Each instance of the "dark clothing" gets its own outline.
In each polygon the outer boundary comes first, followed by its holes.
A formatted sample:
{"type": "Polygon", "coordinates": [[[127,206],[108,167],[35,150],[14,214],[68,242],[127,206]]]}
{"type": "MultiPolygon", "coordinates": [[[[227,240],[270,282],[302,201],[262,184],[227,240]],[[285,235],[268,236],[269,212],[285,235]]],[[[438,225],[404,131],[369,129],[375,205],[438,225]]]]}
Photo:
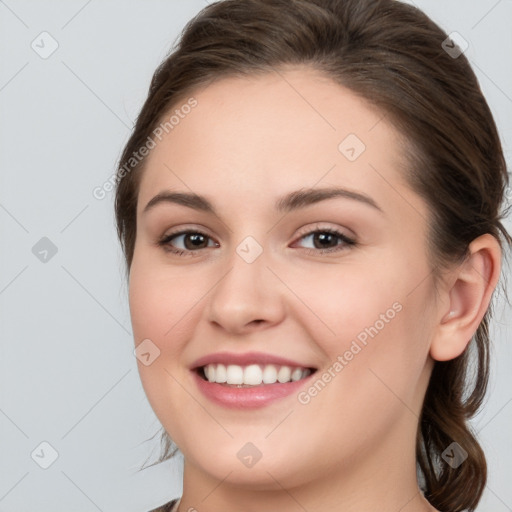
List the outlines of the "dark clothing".
{"type": "Polygon", "coordinates": [[[150,511],[151,512],[171,512],[176,503],[178,502],[179,498],[177,498],[157,508],[150,511]]]}

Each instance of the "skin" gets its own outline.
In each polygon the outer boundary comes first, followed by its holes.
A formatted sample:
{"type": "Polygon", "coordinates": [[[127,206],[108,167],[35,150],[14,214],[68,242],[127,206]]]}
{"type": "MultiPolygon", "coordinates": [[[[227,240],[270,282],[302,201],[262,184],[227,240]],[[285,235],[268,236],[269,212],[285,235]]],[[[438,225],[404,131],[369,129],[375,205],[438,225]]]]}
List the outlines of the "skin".
{"type": "MultiPolygon", "coordinates": [[[[484,315],[499,276],[500,250],[495,238],[486,234],[470,244],[471,257],[462,265],[447,269],[436,296],[431,265],[427,258],[428,206],[401,177],[406,164],[401,137],[380,113],[352,93],[310,68],[295,67],[250,78],[225,78],[192,94],[199,104],[151,151],[141,180],[137,208],[137,235],[129,285],[131,317],[136,345],[149,338],[161,353],[148,367],[138,362],[142,383],[153,410],[184,456],[184,489],[179,511],[217,512],[274,510],[415,512],[433,510],[419,491],[416,479],[415,438],[418,418],[434,360],[452,359],[463,351],[484,315]],[[299,402],[295,393],[262,409],[239,411],[214,404],[199,392],[188,368],[197,358],[218,351],[262,351],[306,362],[324,372],[350,347],[353,340],[397,302],[402,308],[307,405],[299,402]],[[370,196],[383,211],[353,199],[336,197],[284,214],[273,209],[276,199],[294,190],[338,186],[370,196]],[[183,228],[199,230],[208,236],[203,249],[190,249],[184,257],[172,253],[156,243],[165,235],[183,228]],[[161,203],[143,214],[144,207],[157,194],[167,190],[194,193],[206,197],[215,207],[217,215],[178,204],[161,203]],[[347,245],[335,237],[331,245],[340,250],[326,253],[309,235],[319,229],[332,228],[356,240],[356,245],[347,245]],[[337,147],[348,134],[356,134],[367,148],[355,161],[349,161],[337,147]],[[264,251],[253,263],[246,263],[235,250],[246,236],[252,236],[264,251]],[[258,447],[263,457],[249,469],[235,455],[249,441],[258,447]]],[[[175,237],[168,245],[184,250],[184,237],[175,237]]]]}

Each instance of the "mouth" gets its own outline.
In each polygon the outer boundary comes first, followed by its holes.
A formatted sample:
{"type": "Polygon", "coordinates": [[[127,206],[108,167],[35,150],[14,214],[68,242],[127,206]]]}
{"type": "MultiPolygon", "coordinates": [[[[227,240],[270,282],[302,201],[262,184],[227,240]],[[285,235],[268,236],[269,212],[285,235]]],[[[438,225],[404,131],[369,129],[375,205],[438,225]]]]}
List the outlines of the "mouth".
{"type": "Polygon", "coordinates": [[[214,363],[198,367],[193,369],[201,379],[207,382],[221,385],[225,387],[240,388],[250,388],[260,386],[268,386],[274,384],[284,384],[299,381],[305,379],[317,371],[317,369],[312,367],[296,367],[284,365],[266,364],[253,364],[243,365],[214,363]]]}

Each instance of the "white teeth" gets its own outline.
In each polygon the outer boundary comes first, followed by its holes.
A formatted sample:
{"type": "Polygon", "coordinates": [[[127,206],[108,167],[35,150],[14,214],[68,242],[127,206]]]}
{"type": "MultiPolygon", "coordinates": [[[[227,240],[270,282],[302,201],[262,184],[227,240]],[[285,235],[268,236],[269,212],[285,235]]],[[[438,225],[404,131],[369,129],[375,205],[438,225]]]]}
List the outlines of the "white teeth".
{"type": "Polygon", "coordinates": [[[244,374],[243,383],[249,385],[260,385],[262,382],[262,371],[259,365],[254,364],[247,366],[244,370],[244,374]]]}
{"type": "Polygon", "coordinates": [[[205,372],[207,379],[211,382],[216,380],[216,371],[214,366],[213,365],[209,365],[205,367],[205,372]]]}
{"type": "Polygon", "coordinates": [[[235,365],[227,365],[227,384],[244,384],[244,371],[242,367],[235,365]]]}
{"type": "Polygon", "coordinates": [[[294,381],[300,380],[302,377],[303,371],[300,369],[302,368],[295,368],[291,373],[291,380],[294,381]]]}
{"type": "Polygon", "coordinates": [[[228,382],[227,381],[227,371],[226,366],[222,364],[218,364],[215,371],[215,382],[222,383],[228,382]]]}
{"type": "Polygon", "coordinates": [[[290,367],[286,366],[282,366],[279,370],[278,372],[277,379],[280,383],[285,383],[290,381],[291,375],[291,371],[290,367]]]}
{"type": "Polygon", "coordinates": [[[264,367],[263,374],[263,383],[266,384],[271,384],[276,382],[277,380],[277,370],[276,366],[272,365],[267,365],[264,367]]]}
{"type": "Polygon", "coordinates": [[[303,368],[284,366],[252,364],[244,367],[238,365],[208,364],[203,368],[206,378],[209,382],[224,383],[230,385],[236,385],[255,386],[263,384],[286,383],[292,381],[297,381],[310,375],[311,370],[303,368]]]}

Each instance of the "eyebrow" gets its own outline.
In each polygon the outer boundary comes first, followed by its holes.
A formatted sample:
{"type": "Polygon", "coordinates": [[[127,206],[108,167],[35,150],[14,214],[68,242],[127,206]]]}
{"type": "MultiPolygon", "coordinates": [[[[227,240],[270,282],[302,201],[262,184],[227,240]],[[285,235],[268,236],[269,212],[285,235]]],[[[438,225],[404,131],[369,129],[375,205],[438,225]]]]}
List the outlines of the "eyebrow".
{"type": "MultiPolygon", "coordinates": [[[[382,209],[371,197],[361,193],[337,187],[327,187],[329,188],[305,189],[294,191],[277,200],[275,204],[275,209],[281,213],[286,213],[329,199],[339,197],[354,200],[370,206],[383,213],[382,209]]],[[[156,205],[164,203],[179,204],[194,209],[213,214],[217,216],[217,212],[211,202],[204,197],[194,193],[163,191],[156,195],[148,202],[143,211],[145,213],[154,208],[156,205]]]]}

